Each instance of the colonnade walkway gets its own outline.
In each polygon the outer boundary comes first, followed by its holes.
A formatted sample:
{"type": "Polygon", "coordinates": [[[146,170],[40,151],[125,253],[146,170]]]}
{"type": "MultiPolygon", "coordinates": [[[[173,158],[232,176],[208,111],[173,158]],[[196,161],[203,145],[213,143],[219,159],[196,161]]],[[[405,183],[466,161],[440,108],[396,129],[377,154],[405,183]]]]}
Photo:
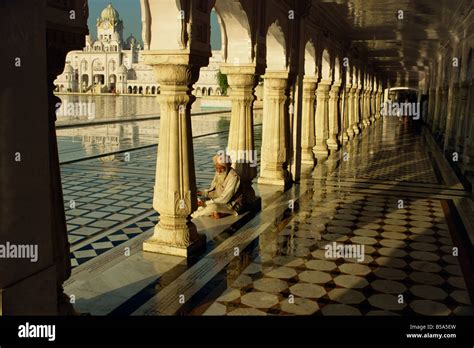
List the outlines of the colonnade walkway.
{"type": "Polygon", "coordinates": [[[140,245],[152,230],[128,242],[132,256],[123,257],[123,248],[73,274],[65,289],[67,293],[77,295],[76,309],[96,314],[127,315],[187,314],[192,315],[239,315],[306,314],[329,315],[473,315],[473,286],[472,249],[474,238],[472,201],[443,156],[429,133],[415,122],[411,123],[388,117],[378,121],[315,168],[314,172],[288,191],[275,194],[274,187],[254,184],[262,199],[262,211],[214,235],[206,253],[196,260],[186,262],[183,258],[143,252],[140,245]],[[328,254],[328,250],[336,251],[341,246],[352,246],[355,254],[328,254]]]}
{"type": "MultiPolygon", "coordinates": [[[[158,215],[152,206],[157,148],[156,144],[145,145],[137,149],[127,148],[115,152],[99,153],[87,158],[68,161],[61,165],[62,186],[69,241],[71,245],[71,264],[74,268],[108,251],[154,226],[158,215]]],[[[212,158],[218,150],[225,149],[228,137],[228,114],[226,118],[216,119],[212,122],[222,124],[222,130],[218,132],[199,134],[193,138],[197,186],[204,187],[209,185],[214,175],[212,158]]],[[[255,139],[258,150],[261,145],[261,112],[257,110],[255,132],[255,139]]],[[[74,145],[78,149],[78,144],[66,144],[66,150],[74,145]]]]}

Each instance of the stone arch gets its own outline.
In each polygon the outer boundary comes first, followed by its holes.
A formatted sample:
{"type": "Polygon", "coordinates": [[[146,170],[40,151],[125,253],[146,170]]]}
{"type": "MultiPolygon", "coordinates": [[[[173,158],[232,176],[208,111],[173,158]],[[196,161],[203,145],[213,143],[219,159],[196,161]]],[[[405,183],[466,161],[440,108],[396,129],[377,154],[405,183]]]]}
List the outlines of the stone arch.
{"type": "Polygon", "coordinates": [[[307,76],[317,76],[317,57],[316,48],[312,39],[310,38],[307,42],[305,46],[304,70],[304,74],[307,76]]]}
{"type": "Polygon", "coordinates": [[[269,26],[267,31],[266,40],[266,54],[267,70],[278,71],[287,70],[287,61],[286,44],[285,35],[283,29],[278,20],[277,20],[269,26]]]}
{"type": "Polygon", "coordinates": [[[83,74],[81,78],[82,82],[82,89],[84,89],[88,87],[89,85],[89,75],[85,74],[83,74]]]}
{"type": "Polygon", "coordinates": [[[137,86],[133,86],[133,94],[137,94],[137,86]]]}
{"type": "Polygon", "coordinates": [[[150,94],[150,88],[148,85],[145,90],[145,94],[148,94],[146,95],[150,94]]]}
{"type": "Polygon", "coordinates": [[[379,85],[380,83],[379,79],[375,76],[373,76],[373,90],[376,91],[379,89],[379,85]]]}
{"type": "Polygon", "coordinates": [[[95,71],[103,71],[103,65],[100,59],[98,58],[97,58],[92,61],[92,70],[95,71]]]}
{"type": "Polygon", "coordinates": [[[153,86],[151,88],[151,94],[155,94],[156,92],[156,88],[157,87],[153,86]]]}
{"type": "Polygon", "coordinates": [[[111,71],[115,71],[116,67],[116,63],[114,59],[113,59],[111,60],[110,60],[108,64],[109,72],[111,71]]]}
{"type": "Polygon", "coordinates": [[[327,49],[325,48],[322,53],[321,60],[321,78],[325,80],[331,80],[331,62],[329,53],[327,49]]]}
{"type": "Polygon", "coordinates": [[[210,87],[208,89],[208,94],[209,96],[214,95],[213,93],[213,89],[214,88],[210,87]]]}
{"type": "Polygon", "coordinates": [[[202,96],[206,96],[207,94],[207,89],[208,88],[204,87],[202,89],[202,96]]]}
{"type": "Polygon", "coordinates": [[[143,88],[141,85],[138,89],[138,94],[143,94],[143,88]]]}
{"type": "Polygon", "coordinates": [[[248,16],[240,1],[226,0],[216,0],[214,7],[217,14],[218,20],[221,26],[222,44],[223,59],[226,63],[235,64],[248,64],[253,62],[254,56],[252,32],[248,16]]]}
{"type": "Polygon", "coordinates": [[[128,86],[128,93],[131,94],[132,94],[133,90],[132,91],[132,86],[128,86]]]}
{"type": "Polygon", "coordinates": [[[176,0],[162,0],[158,1],[143,1],[141,5],[142,19],[142,36],[144,40],[145,47],[148,47],[152,50],[171,50],[169,49],[179,50],[185,48],[187,44],[188,36],[186,28],[187,19],[189,12],[184,1],[176,0]],[[163,37],[169,38],[169,40],[162,40],[163,37]],[[151,17],[151,13],[153,17],[151,21],[151,17]]]}
{"type": "Polygon", "coordinates": [[[221,88],[217,87],[216,90],[215,95],[219,96],[223,95],[222,94],[221,88]]]}
{"type": "Polygon", "coordinates": [[[348,61],[345,67],[345,84],[347,85],[351,85],[353,82],[353,70],[354,68],[350,61],[348,61]]]}
{"type": "Polygon", "coordinates": [[[357,85],[359,83],[358,80],[358,70],[356,66],[354,65],[352,65],[352,83],[353,85],[357,85]]]}
{"type": "Polygon", "coordinates": [[[341,67],[339,58],[336,54],[334,61],[334,70],[333,68],[334,74],[334,81],[339,82],[341,79],[341,67]]]}

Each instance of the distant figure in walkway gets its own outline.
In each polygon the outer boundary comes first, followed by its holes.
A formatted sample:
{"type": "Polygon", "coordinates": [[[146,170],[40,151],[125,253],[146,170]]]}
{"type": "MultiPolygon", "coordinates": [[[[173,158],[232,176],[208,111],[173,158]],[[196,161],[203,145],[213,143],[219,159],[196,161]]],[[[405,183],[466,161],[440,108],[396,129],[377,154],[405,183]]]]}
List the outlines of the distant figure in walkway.
{"type": "Polygon", "coordinates": [[[237,172],[231,166],[231,160],[229,156],[224,154],[214,155],[213,160],[215,168],[215,175],[209,189],[196,192],[202,198],[198,200],[198,209],[192,215],[193,218],[204,216],[211,216],[216,219],[229,215],[238,215],[242,209],[242,200],[243,196],[240,191],[240,178],[237,172]]]}

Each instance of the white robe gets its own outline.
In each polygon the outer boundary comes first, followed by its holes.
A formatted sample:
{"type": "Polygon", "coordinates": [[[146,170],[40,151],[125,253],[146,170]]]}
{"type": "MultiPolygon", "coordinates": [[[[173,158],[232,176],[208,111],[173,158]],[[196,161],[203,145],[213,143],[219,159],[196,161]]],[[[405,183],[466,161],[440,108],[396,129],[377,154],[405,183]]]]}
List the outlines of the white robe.
{"type": "Polygon", "coordinates": [[[240,178],[236,171],[232,167],[226,173],[216,173],[211,184],[210,188],[203,192],[205,196],[210,198],[208,201],[204,202],[205,206],[198,208],[191,216],[194,218],[201,216],[210,216],[214,212],[228,214],[239,215],[236,211],[230,207],[229,203],[236,193],[240,185],[240,178]]]}

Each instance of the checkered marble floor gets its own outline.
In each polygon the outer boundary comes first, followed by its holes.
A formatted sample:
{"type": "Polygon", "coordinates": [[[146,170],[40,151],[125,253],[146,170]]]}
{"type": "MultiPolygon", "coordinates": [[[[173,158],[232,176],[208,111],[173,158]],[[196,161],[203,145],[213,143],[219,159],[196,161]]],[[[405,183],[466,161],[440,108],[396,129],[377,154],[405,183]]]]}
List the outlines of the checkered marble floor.
{"type": "MultiPolygon", "coordinates": [[[[409,130],[404,130],[404,125],[391,122],[386,122],[391,124],[391,128],[385,133],[380,133],[385,130],[380,129],[379,133],[375,132],[371,133],[365,141],[361,141],[360,146],[353,148],[350,143],[348,148],[342,150],[346,155],[346,160],[342,161],[340,167],[329,176],[334,177],[347,177],[359,179],[366,179],[386,181],[409,182],[416,183],[439,184],[440,180],[437,176],[435,171],[429,149],[424,139],[421,135],[409,130]]],[[[375,125],[381,128],[383,125],[375,125]]]]}
{"type": "Polygon", "coordinates": [[[125,242],[150,229],[156,225],[158,218],[158,213],[154,213],[138,221],[130,224],[125,227],[83,246],[76,250],[70,253],[71,263],[72,269],[104,253],[125,242]]]}
{"type": "Polygon", "coordinates": [[[205,296],[190,314],[219,315],[474,315],[474,310],[465,281],[466,269],[458,256],[463,248],[453,242],[452,236],[460,233],[460,221],[454,221],[450,194],[459,194],[459,189],[451,189],[431,155],[434,149],[429,147],[425,137],[400,123],[385,120],[374,126],[359,138],[345,146],[342,151],[348,153],[348,158],[334,167],[324,163],[316,167],[310,195],[299,202],[299,209],[281,226],[263,234],[258,239],[257,256],[244,263],[229,263],[224,290],[205,296]],[[326,254],[326,248],[339,246],[364,247],[364,260],[349,257],[334,258],[326,254]],[[442,200],[436,192],[443,189],[447,198],[442,200]],[[368,188],[360,190],[361,184],[368,188]]]}
{"type": "MultiPolygon", "coordinates": [[[[72,266],[75,267],[114,247],[137,235],[126,231],[136,228],[135,224],[144,224],[148,226],[150,222],[148,217],[140,218],[144,213],[153,212],[152,205],[157,147],[146,148],[133,150],[124,153],[79,161],[61,166],[64,202],[69,241],[73,249],[72,256],[72,266]],[[107,235],[98,241],[93,238],[102,235],[107,235]],[[80,249],[76,250],[76,245],[81,245],[80,249]],[[112,235],[115,240],[108,240],[112,235]],[[89,239],[94,243],[88,243],[89,239]]],[[[207,187],[213,178],[212,156],[219,150],[224,150],[227,144],[228,132],[216,134],[193,139],[197,183],[198,187],[207,187]]],[[[255,144],[258,150],[258,159],[261,142],[261,126],[257,125],[255,129],[255,144]]],[[[146,230],[140,227],[140,233],[146,230]]]]}
{"type": "Polygon", "coordinates": [[[268,235],[261,235],[259,242],[259,256],[240,272],[235,279],[229,279],[227,290],[210,305],[204,315],[307,315],[311,314],[326,315],[459,315],[474,314],[458,259],[453,253],[453,244],[443,209],[444,202],[431,199],[412,199],[404,197],[404,208],[399,208],[393,196],[348,194],[332,191],[318,191],[301,204],[302,208],[283,229],[276,229],[268,235]],[[353,244],[365,246],[365,260],[327,258],[325,246],[334,243],[348,245],[353,244]]]}

